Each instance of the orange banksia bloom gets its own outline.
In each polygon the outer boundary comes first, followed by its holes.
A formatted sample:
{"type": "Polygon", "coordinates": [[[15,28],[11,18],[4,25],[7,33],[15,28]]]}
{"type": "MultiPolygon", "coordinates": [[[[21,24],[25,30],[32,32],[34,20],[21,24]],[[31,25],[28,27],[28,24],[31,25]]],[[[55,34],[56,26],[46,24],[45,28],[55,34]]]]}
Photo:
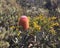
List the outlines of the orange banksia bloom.
{"type": "Polygon", "coordinates": [[[27,30],[29,27],[29,20],[27,16],[21,16],[20,20],[19,21],[19,25],[23,27],[24,30],[27,30]]]}

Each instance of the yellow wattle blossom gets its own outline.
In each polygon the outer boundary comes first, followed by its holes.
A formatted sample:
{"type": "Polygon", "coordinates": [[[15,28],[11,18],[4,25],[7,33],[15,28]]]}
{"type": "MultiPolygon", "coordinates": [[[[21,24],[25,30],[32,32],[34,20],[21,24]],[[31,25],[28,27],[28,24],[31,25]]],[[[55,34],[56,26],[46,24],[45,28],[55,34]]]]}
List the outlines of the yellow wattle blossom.
{"type": "Polygon", "coordinates": [[[36,28],[36,30],[40,31],[41,30],[41,26],[36,25],[38,26],[34,27],[36,28]]]}
{"type": "Polygon", "coordinates": [[[20,36],[20,32],[18,32],[17,35],[20,36]]]}
{"type": "Polygon", "coordinates": [[[54,29],[52,29],[48,31],[54,35],[56,35],[56,33],[54,29]]]}
{"type": "Polygon", "coordinates": [[[54,17],[50,17],[49,16],[48,21],[55,20],[57,17],[52,16],[54,17]]]}
{"type": "Polygon", "coordinates": [[[59,23],[54,23],[58,26],[59,26],[59,23]]]}
{"type": "Polygon", "coordinates": [[[33,22],[33,26],[36,27],[37,26],[36,22],[33,22]]]}
{"type": "Polygon", "coordinates": [[[41,20],[44,20],[46,18],[43,16],[39,16],[40,21],[41,20]]]}
{"type": "Polygon", "coordinates": [[[38,31],[40,31],[41,27],[42,26],[37,25],[37,23],[35,22],[33,22],[34,29],[38,31]]]}
{"type": "Polygon", "coordinates": [[[54,17],[54,16],[50,19],[54,20],[58,17],[54,17]]]}
{"type": "Polygon", "coordinates": [[[53,27],[50,27],[50,28],[49,32],[54,35],[56,35],[56,32],[53,27]]]}
{"type": "Polygon", "coordinates": [[[16,27],[14,26],[9,27],[12,29],[13,29],[16,27]]]}
{"type": "Polygon", "coordinates": [[[50,26],[59,26],[59,23],[57,21],[56,23],[54,23],[50,26]]]}

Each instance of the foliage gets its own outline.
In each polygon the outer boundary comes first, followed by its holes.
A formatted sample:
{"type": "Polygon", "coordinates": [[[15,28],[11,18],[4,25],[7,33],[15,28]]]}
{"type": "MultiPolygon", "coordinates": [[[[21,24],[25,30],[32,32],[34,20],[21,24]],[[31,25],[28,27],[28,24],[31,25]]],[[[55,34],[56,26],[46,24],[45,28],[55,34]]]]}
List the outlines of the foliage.
{"type": "Polygon", "coordinates": [[[30,26],[34,31],[35,33],[35,31],[38,32],[42,32],[43,31],[49,33],[49,32],[53,34],[57,33],[56,32],[54,29],[54,26],[59,26],[59,22],[57,21],[57,17],[51,16],[53,17],[48,17],[40,15],[41,16],[37,16],[32,18],[31,17],[30,26]]]}
{"type": "MultiPolygon", "coordinates": [[[[39,45],[45,44],[46,47],[46,44],[51,44],[49,45],[54,47],[52,48],[59,48],[55,46],[57,46],[60,45],[60,17],[59,19],[56,15],[56,17],[54,16],[48,17],[50,16],[41,15],[41,14],[37,16],[29,16],[29,14],[27,15],[30,21],[29,24],[30,22],[30,28],[26,31],[24,31],[22,27],[18,25],[19,19],[23,12],[23,11],[20,5],[16,3],[16,0],[9,0],[11,1],[7,0],[0,0],[0,48],[8,48],[12,46],[12,45],[15,45],[12,47],[17,48],[19,48],[21,41],[22,35],[23,37],[26,33],[28,36],[32,35],[33,36],[37,36],[40,32],[40,35],[36,38],[41,37],[39,38],[40,40],[36,42],[38,42],[42,43],[39,45]],[[9,42],[13,42],[13,44],[12,43],[9,42]],[[14,41],[11,41],[12,40],[14,41]]],[[[33,9],[35,8],[31,7],[33,8],[32,11],[33,13],[33,9]]],[[[35,41],[34,45],[36,43],[35,41]]],[[[30,41],[32,42],[31,39],[30,41]]],[[[58,47],[60,48],[60,46],[58,47]]]]}
{"type": "MultiPolygon", "coordinates": [[[[22,36],[21,33],[23,33],[23,36],[24,34],[27,33],[28,35],[31,35],[32,34],[34,36],[34,35],[37,35],[37,33],[42,32],[42,33],[45,32],[47,35],[46,36],[50,35],[50,37],[55,36],[58,37],[58,39],[60,39],[60,36],[58,36],[60,30],[59,31],[60,27],[59,26],[60,26],[59,22],[60,23],[59,20],[57,19],[58,18],[53,16],[52,17],[47,17],[47,16],[40,15],[32,18],[28,16],[30,22],[29,23],[30,23],[30,27],[29,30],[26,32],[26,31],[22,31],[22,27],[19,26],[17,25],[17,26],[13,25],[8,27],[7,31],[5,27],[1,27],[1,31],[0,31],[0,40],[3,40],[4,39],[4,41],[9,43],[8,39],[9,40],[9,37],[12,37],[10,39],[13,39],[14,37],[17,36],[18,40],[21,41],[20,39],[21,39],[21,37],[22,36]],[[57,28],[55,29],[55,28],[57,28]],[[50,35],[50,34],[52,34],[50,35]],[[51,36],[51,35],[53,35],[51,36]],[[58,28],[59,27],[59,28],[58,28]],[[58,30],[58,31],[57,30],[58,30]],[[25,32],[25,33],[24,32],[25,32]]],[[[56,46],[54,45],[55,43],[53,43],[53,45],[51,44],[52,46],[56,46]]],[[[17,18],[17,21],[18,21],[18,18],[17,18]]],[[[47,39],[44,37],[44,39],[47,39]]],[[[14,20],[13,22],[15,22],[14,20]]],[[[54,42],[55,39],[53,41],[54,42]]],[[[45,36],[45,35],[42,35],[45,36]]],[[[52,37],[55,38],[55,37],[52,37]]],[[[1,46],[4,47],[4,46],[1,46]]],[[[51,40],[52,41],[52,39],[51,40]]],[[[7,44],[7,45],[9,45],[7,44]]],[[[16,47],[18,47],[16,46],[16,47]]],[[[11,17],[12,18],[12,17],[11,17]]],[[[49,39],[49,38],[48,38],[49,39]]],[[[50,41],[49,41],[50,42],[50,41]]],[[[4,44],[4,43],[3,43],[4,44]]],[[[19,44],[19,43],[18,43],[19,44]]]]}

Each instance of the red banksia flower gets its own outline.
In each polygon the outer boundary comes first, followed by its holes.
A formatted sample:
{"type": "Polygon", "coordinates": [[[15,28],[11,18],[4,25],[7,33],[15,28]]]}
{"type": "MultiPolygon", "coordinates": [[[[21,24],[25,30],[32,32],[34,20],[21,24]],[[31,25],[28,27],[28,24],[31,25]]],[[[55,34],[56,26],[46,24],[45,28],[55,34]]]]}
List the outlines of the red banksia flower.
{"type": "Polygon", "coordinates": [[[19,20],[19,26],[22,26],[24,30],[27,30],[29,27],[29,20],[27,16],[21,16],[21,18],[19,20]]]}

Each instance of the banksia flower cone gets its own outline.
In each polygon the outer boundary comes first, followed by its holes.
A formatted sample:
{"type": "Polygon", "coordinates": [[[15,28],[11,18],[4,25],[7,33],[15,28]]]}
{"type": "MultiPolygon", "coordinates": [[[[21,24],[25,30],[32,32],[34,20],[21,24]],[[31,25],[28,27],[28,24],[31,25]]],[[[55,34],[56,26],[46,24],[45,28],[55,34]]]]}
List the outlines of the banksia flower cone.
{"type": "Polygon", "coordinates": [[[27,16],[21,16],[21,18],[19,20],[19,26],[22,26],[23,28],[23,30],[28,30],[29,26],[29,20],[27,16]]]}

